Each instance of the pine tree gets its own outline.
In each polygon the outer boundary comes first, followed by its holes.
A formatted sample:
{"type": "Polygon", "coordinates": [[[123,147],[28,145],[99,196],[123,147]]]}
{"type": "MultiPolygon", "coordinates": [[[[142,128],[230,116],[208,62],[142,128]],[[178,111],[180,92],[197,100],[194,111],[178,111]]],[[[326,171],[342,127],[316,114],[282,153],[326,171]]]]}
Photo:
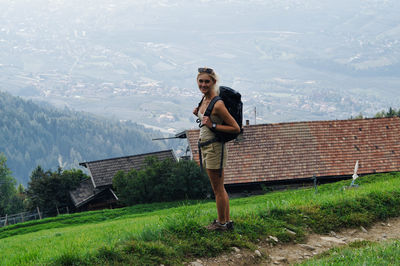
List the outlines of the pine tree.
{"type": "Polygon", "coordinates": [[[10,214],[22,211],[23,207],[22,203],[22,199],[18,198],[17,194],[16,185],[16,180],[11,176],[11,172],[8,168],[6,164],[7,159],[1,152],[0,157],[0,216],[4,216],[6,214],[10,214]]]}

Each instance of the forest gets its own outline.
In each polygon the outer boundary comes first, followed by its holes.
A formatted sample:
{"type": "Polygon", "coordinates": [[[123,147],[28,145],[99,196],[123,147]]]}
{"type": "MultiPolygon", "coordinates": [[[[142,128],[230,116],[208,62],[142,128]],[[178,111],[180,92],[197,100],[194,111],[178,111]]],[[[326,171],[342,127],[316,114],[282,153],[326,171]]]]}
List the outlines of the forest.
{"type": "Polygon", "coordinates": [[[5,92],[0,92],[0,152],[6,156],[8,166],[17,182],[26,186],[29,180],[30,174],[38,165],[46,169],[56,169],[61,166],[63,169],[78,168],[80,162],[156,151],[166,149],[168,143],[160,141],[154,142],[152,138],[161,136],[160,132],[149,129],[130,121],[124,122],[98,117],[92,114],[71,110],[67,108],[61,110],[44,103],[36,103],[30,100],[25,100],[19,97],[15,97],[5,92]]]}

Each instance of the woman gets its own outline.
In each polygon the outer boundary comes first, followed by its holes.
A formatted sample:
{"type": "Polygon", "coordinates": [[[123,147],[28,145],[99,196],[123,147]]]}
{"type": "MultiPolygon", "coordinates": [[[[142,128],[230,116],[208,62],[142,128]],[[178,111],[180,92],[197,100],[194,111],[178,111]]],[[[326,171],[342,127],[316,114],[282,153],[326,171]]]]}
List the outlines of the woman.
{"type": "MultiPolygon", "coordinates": [[[[200,129],[200,144],[214,139],[215,135],[211,129],[228,133],[240,133],[240,127],[230,114],[222,101],[217,101],[212,110],[210,117],[204,115],[205,110],[207,109],[208,105],[213,98],[219,95],[218,78],[213,69],[209,68],[198,68],[197,82],[199,89],[204,96],[200,105],[194,109],[193,113],[200,119],[202,125],[200,129]]],[[[202,163],[205,168],[210,180],[213,191],[215,196],[218,215],[218,219],[208,226],[206,229],[224,231],[228,229],[233,229],[233,222],[230,221],[229,212],[229,198],[224,186],[224,177],[223,170],[220,172],[221,163],[222,143],[218,142],[214,142],[201,147],[202,163]]],[[[225,167],[227,154],[226,147],[224,148],[223,169],[225,167]]]]}

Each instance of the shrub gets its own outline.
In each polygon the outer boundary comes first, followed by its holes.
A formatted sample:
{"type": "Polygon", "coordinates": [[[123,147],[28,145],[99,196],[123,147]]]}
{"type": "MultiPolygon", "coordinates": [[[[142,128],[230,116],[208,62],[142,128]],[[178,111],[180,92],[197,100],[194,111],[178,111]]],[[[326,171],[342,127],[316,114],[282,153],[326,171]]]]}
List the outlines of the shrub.
{"type": "Polygon", "coordinates": [[[188,199],[200,199],[205,198],[210,191],[210,187],[208,179],[205,173],[203,173],[195,162],[182,160],[178,162],[168,159],[161,161],[154,157],[148,157],[146,160],[146,168],[139,170],[134,169],[127,173],[120,171],[116,174],[113,180],[113,187],[117,194],[122,205],[131,205],[139,203],[144,203],[159,202],[188,199]]]}

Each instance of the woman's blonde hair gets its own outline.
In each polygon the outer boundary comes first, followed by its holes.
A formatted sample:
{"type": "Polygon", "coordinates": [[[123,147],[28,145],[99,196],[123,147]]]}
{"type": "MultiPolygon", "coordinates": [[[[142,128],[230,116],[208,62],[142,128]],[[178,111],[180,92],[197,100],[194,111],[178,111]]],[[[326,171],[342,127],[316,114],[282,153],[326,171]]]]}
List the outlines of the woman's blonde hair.
{"type": "Polygon", "coordinates": [[[204,68],[198,68],[198,72],[197,79],[198,81],[199,76],[203,74],[207,74],[214,82],[214,90],[218,96],[219,94],[219,77],[215,72],[213,69],[206,67],[202,67],[204,68]]]}

